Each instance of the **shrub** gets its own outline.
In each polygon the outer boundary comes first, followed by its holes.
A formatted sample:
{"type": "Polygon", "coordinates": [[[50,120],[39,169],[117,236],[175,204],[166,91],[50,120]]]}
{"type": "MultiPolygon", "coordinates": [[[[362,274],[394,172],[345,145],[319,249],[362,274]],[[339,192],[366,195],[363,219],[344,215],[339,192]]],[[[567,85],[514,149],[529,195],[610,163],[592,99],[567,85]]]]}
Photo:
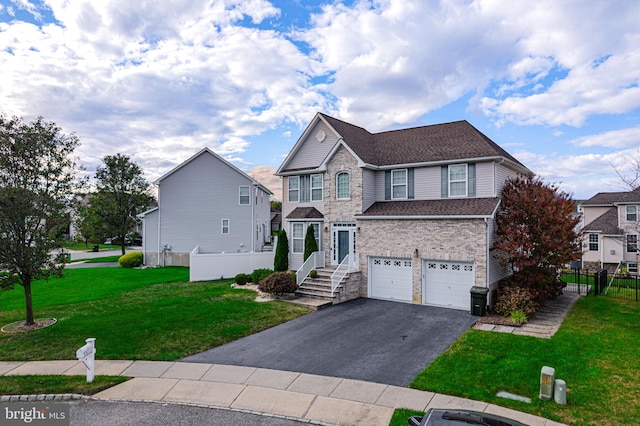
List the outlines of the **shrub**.
{"type": "Polygon", "coordinates": [[[316,278],[318,274],[317,269],[316,271],[315,269],[310,271],[309,276],[312,278],[316,278]]]}
{"type": "Polygon", "coordinates": [[[119,265],[122,267],[129,268],[138,267],[142,265],[143,261],[143,252],[130,252],[121,256],[118,260],[119,265]]]}
{"type": "Polygon", "coordinates": [[[288,257],[289,253],[288,240],[287,235],[284,229],[279,230],[274,260],[274,271],[284,271],[288,270],[288,257]]]}
{"type": "Polygon", "coordinates": [[[316,240],[314,230],[312,225],[308,225],[306,233],[304,243],[304,253],[303,258],[305,262],[308,259],[312,253],[318,251],[317,241],[316,240]]]}
{"type": "Polygon", "coordinates": [[[527,318],[523,311],[519,310],[515,310],[517,311],[512,312],[510,317],[511,321],[517,324],[522,324],[527,321],[527,318]]]}
{"type": "Polygon", "coordinates": [[[292,293],[296,291],[298,287],[294,279],[286,272],[276,272],[261,280],[258,285],[258,289],[263,292],[273,294],[280,295],[288,293],[292,293]]]}
{"type": "Polygon", "coordinates": [[[249,280],[250,276],[246,274],[242,273],[235,275],[235,283],[239,285],[245,285],[249,280]]]}
{"type": "Polygon", "coordinates": [[[274,271],[270,269],[266,268],[261,268],[263,269],[257,269],[252,272],[250,281],[254,283],[258,283],[263,279],[274,273],[274,271]]]}
{"type": "Polygon", "coordinates": [[[509,316],[514,312],[519,310],[523,312],[525,316],[530,317],[540,308],[540,306],[533,291],[529,288],[512,285],[505,285],[501,287],[498,300],[495,306],[495,311],[504,316],[509,316]]]}

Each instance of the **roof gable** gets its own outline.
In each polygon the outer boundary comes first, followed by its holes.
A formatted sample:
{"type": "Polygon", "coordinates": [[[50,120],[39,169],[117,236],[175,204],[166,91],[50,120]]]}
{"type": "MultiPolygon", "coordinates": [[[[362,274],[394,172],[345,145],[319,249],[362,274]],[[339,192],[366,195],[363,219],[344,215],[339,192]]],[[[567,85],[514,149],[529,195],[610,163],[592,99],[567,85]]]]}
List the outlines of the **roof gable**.
{"type": "Polygon", "coordinates": [[[195,160],[203,155],[210,155],[228,167],[248,180],[252,184],[257,186],[270,195],[274,194],[267,188],[238,168],[208,148],[205,147],[189,158],[156,180],[153,184],[159,185],[162,181],[166,179],[195,160]]]}
{"type": "MultiPolygon", "coordinates": [[[[459,121],[376,133],[372,133],[363,128],[323,114],[319,112],[278,171],[280,173],[295,170],[288,167],[290,160],[295,154],[317,120],[322,120],[339,135],[338,144],[341,140],[359,160],[366,165],[383,168],[401,165],[436,163],[502,158],[524,173],[532,174],[524,165],[466,121],[459,121]]],[[[321,162],[316,162],[315,168],[320,167],[321,162]]]]}

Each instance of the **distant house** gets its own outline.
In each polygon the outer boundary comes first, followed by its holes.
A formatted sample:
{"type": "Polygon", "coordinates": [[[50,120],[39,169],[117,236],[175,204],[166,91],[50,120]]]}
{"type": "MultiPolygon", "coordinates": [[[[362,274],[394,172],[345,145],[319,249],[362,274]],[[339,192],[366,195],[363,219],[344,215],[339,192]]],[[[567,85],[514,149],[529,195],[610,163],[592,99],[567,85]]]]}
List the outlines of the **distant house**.
{"type": "Polygon", "coordinates": [[[640,232],[640,223],[638,217],[640,213],[640,188],[627,192],[600,192],[582,204],[584,219],[582,249],[583,253],[582,258],[583,268],[592,269],[604,268],[612,272],[623,268],[632,273],[638,273],[638,239],[640,232]]]}
{"type": "Polygon", "coordinates": [[[205,147],[193,156],[154,182],[158,187],[158,207],[138,215],[143,219],[143,248],[146,265],[189,266],[189,253],[198,247],[200,253],[233,253],[261,251],[270,240],[270,198],[272,192],[236,167],[205,147]]]}
{"type": "Polygon", "coordinates": [[[271,210],[271,231],[272,235],[275,234],[280,231],[281,227],[282,218],[281,211],[281,207],[273,207],[272,205],[271,210]]]}
{"type": "Polygon", "coordinates": [[[320,252],[324,253],[325,265],[334,269],[347,261],[350,271],[359,277],[359,287],[348,297],[367,297],[469,310],[471,287],[477,286],[495,289],[498,281],[511,273],[492,256],[491,247],[496,239],[495,224],[502,187],[510,177],[533,175],[530,170],[466,121],[375,133],[318,112],[276,173],[282,177],[283,191],[282,216],[290,245],[289,268],[298,269],[303,263],[304,237],[308,226],[313,227],[320,252]]]}

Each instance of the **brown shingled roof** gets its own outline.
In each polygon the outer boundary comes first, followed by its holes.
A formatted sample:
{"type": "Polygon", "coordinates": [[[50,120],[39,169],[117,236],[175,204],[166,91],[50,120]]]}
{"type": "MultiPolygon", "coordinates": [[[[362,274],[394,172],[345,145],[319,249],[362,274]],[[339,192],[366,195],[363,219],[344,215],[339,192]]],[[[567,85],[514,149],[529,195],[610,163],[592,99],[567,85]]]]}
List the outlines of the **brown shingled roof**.
{"type": "Polygon", "coordinates": [[[424,126],[378,133],[371,133],[364,129],[326,115],[321,114],[324,119],[341,135],[344,141],[364,162],[380,166],[400,164],[407,164],[464,159],[502,156],[523,167],[521,163],[490,139],[465,120],[448,123],[424,126]]]}
{"type": "Polygon", "coordinates": [[[292,212],[287,215],[286,219],[320,219],[324,218],[323,214],[319,212],[316,208],[312,207],[296,207],[292,212]]]}
{"type": "Polygon", "coordinates": [[[604,234],[611,235],[624,235],[624,233],[618,226],[617,207],[612,207],[603,214],[588,224],[584,226],[583,230],[587,232],[590,231],[599,231],[604,234]]]}
{"type": "Polygon", "coordinates": [[[583,205],[589,206],[590,205],[613,205],[616,203],[629,203],[640,202],[640,187],[632,191],[622,192],[602,192],[598,193],[583,203],[583,205]]]}
{"type": "Polygon", "coordinates": [[[361,215],[355,217],[365,219],[368,217],[387,216],[409,217],[414,216],[491,216],[497,207],[499,202],[499,198],[461,198],[459,199],[414,200],[396,201],[386,201],[376,202],[361,215]]]}

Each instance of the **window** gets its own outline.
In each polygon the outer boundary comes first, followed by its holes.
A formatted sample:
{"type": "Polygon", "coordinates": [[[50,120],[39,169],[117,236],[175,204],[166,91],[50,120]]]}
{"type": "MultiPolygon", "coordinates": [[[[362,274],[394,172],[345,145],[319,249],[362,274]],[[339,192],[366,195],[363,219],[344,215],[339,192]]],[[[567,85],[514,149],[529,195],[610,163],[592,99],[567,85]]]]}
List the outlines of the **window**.
{"type": "Polygon", "coordinates": [[[636,234],[627,234],[626,238],[626,242],[627,252],[633,253],[638,252],[638,235],[636,234]]]}
{"type": "Polygon", "coordinates": [[[628,272],[637,274],[638,272],[638,263],[629,263],[628,262],[627,267],[628,272]]]}
{"type": "Polygon", "coordinates": [[[467,197],[467,167],[466,163],[461,165],[450,165],[448,170],[449,182],[449,197],[467,197]]]}
{"type": "Polygon", "coordinates": [[[240,186],[239,189],[239,204],[242,205],[249,205],[250,203],[250,187],[248,186],[240,186]]]}
{"type": "Polygon", "coordinates": [[[323,176],[320,174],[311,175],[311,201],[322,201],[323,197],[323,176]]]}
{"type": "Polygon", "coordinates": [[[348,173],[342,173],[338,174],[336,178],[336,199],[350,199],[350,183],[349,179],[350,177],[348,173]]]}
{"type": "Polygon", "coordinates": [[[293,253],[303,253],[304,249],[304,223],[292,223],[292,248],[293,253]]]}
{"type": "Polygon", "coordinates": [[[323,174],[315,174],[313,175],[295,176],[289,177],[288,181],[289,183],[289,201],[294,202],[323,201],[323,174]]]}
{"type": "Polygon", "coordinates": [[[230,226],[230,220],[228,219],[222,219],[221,222],[221,233],[224,234],[229,234],[230,226]]]}
{"type": "Polygon", "coordinates": [[[289,198],[289,202],[298,202],[299,200],[299,178],[298,176],[288,177],[289,198]]]}
{"type": "Polygon", "coordinates": [[[599,251],[599,239],[598,234],[589,234],[589,251],[599,251]]]}
{"type": "Polygon", "coordinates": [[[637,206],[635,205],[627,205],[626,208],[626,220],[629,221],[637,221],[638,219],[637,210],[637,206]]]}
{"type": "Polygon", "coordinates": [[[407,199],[407,170],[406,169],[402,170],[391,170],[391,189],[392,199],[407,199]]]}

